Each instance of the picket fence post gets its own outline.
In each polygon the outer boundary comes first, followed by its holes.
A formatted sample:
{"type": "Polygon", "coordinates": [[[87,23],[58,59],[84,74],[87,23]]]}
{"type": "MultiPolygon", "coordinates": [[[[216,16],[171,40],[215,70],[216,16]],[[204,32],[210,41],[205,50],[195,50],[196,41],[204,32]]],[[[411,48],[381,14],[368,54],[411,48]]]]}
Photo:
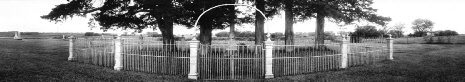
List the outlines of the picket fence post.
{"type": "Polygon", "coordinates": [[[69,39],[69,54],[68,61],[72,61],[74,59],[74,55],[73,53],[74,51],[73,52],[74,48],[73,50],[74,46],[73,48],[74,44],[74,39],[73,41],[74,37],[72,36],[70,36],[69,39]]]}
{"type": "Polygon", "coordinates": [[[348,44],[350,40],[349,40],[350,38],[346,35],[344,35],[342,39],[341,46],[341,68],[347,68],[348,66],[348,53],[349,49],[348,44]]]}
{"type": "Polygon", "coordinates": [[[198,53],[197,53],[199,42],[199,40],[198,42],[195,38],[191,41],[188,41],[190,49],[189,65],[190,70],[189,68],[188,80],[189,79],[198,79],[198,75],[199,76],[197,71],[198,63],[197,65],[197,60],[198,56],[197,58],[198,53]]]}
{"type": "Polygon", "coordinates": [[[274,78],[273,72],[272,69],[273,65],[272,67],[273,63],[273,56],[272,54],[273,50],[273,46],[274,42],[270,40],[270,39],[269,37],[267,41],[265,41],[265,78],[274,78]]]}
{"type": "Polygon", "coordinates": [[[390,37],[387,38],[388,44],[387,45],[389,56],[389,60],[393,60],[394,59],[393,56],[393,43],[394,39],[390,36],[392,35],[387,35],[390,37]]]}
{"type": "Polygon", "coordinates": [[[114,50],[115,55],[114,58],[115,56],[115,61],[114,70],[120,71],[121,69],[122,71],[123,66],[122,62],[123,58],[122,57],[122,52],[121,54],[122,50],[122,43],[121,34],[118,34],[115,39],[114,41],[115,49],[114,48],[115,52],[114,50]]]}

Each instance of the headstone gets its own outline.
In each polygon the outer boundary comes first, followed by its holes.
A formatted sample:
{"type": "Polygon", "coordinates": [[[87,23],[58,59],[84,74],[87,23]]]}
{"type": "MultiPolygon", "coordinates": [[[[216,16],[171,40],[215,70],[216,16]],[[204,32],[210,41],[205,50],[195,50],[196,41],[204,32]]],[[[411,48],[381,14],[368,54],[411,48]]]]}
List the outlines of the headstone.
{"type": "Polygon", "coordinates": [[[236,40],[230,40],[228,44],[228,46],[227,50],[237,50],[237,45],[235,41],[236,40]]]}
{"type": "Polygon", "coordinates": [[[19,32],[15,32],[15,34],[14,39],[17,40],[22,40],[21,35],[20,37],[20,32],[18,31],[19,32]]]}
{"type": "MultiPolygon", "coordinates": [[[[180,39],[181,44],[186,44],[187,42],[185,40],[185,36],[183,34],[180,39]]],[[[183,51],[187,51],[188,46],[182,46],[181,50],[183,51]]]]}

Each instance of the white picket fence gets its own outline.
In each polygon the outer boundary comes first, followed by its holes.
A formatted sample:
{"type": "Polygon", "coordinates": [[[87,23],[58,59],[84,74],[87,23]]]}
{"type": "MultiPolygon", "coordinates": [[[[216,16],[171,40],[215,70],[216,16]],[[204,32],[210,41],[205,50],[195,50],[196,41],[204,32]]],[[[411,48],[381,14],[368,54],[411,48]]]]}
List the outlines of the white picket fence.
{"type": "Polygon", "coordinates": [[[190,79],[213,80],[228,80],[251,79],[260,79],[302,74],[343,69],[353,66],[372,64],[379,61],[388,60],[393,60],[393,55],[392,38],[365,38],[356,43],[351,43],[348,37],[344,37],[337,41],[327,41],[323,44],[317,45],[312,44],[302,45],[290,45],[278,44],[274,41],[265,41],[265,45],[244,44],[232,43],[235,45],[225,42],[217,42],[213,41],[211,45],[201,44],[197,40],[189,41],[173,41],[176,43],[164,43],[156,38],[123,38],[119,37],[115,38],[97,38],[69,38],[70,43],[69,50],[69,60],[92,64],[107,67],[111,67],[116,70],[134,71],[161,74],[182,76],[190,79]]]}

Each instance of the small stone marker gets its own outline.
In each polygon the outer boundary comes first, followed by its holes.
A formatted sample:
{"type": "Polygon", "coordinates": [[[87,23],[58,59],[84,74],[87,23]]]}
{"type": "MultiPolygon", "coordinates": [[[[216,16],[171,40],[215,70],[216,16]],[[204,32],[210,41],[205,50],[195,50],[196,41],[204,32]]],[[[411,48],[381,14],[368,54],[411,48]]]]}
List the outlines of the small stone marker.
{"type": "Polygon", "coordinates": [[[21,35],[20,37],[20,32],[18,31],[19,32],[15,32],[15,34],[14,39],[17,40],[22,40],[21,35]]]}

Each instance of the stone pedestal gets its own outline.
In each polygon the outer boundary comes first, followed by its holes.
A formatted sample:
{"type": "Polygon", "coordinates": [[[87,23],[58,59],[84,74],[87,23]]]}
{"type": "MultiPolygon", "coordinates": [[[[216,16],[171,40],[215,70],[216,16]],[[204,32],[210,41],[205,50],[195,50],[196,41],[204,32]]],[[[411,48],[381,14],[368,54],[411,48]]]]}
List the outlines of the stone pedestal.
{"type": "Polygon", "coordinates": [[[265,78],[274,78],[273,71],[273,54],[272,56],[273,46],[274,42],[269,39],[266,41],[265,42],[265,78]]]}
{"type": "Polygon", "coordinates": [[[115,47],[114,50],[115,48],[114,52],[115,54],[114,58],[115,56],[115,61],[114,70],[120,71],[121,69],[122,71],[123,66],[122,62],[123,63],[122,59],[123,61],[122,52],[122,40],[120,35],[118,35],[115,40],[114,43],[115,47]]]}
{"type": "Polygon", "coordinates": [[[389,56],[389,60],[393,60],[394,59],[393,56],[393,42],[394,40],[391,36],[390,34],[388,39],[387,37],[387,45],[389,56]]]}
{"type": "Polygon", "coordinates": [[[190,49],[189,65],[189,70],[188,79],[198,79],[198,75],[199,77],[197,70],[198,65],[197,62],[197,57],[198,59],[197,54],[198,54],[197,52],[199,43],[200,42],[194,39],[193,41],[188,41],[190,49]]]}
{"type": "Polygon", "coordinates": [[[349,49],[348,44],[350,40],[349,40],[350,38],[346,35],[344,36],[343,37],[341,44],[341,68],[347,68],[348,66],[348,51],[349,49]]]}
{"type": "Polygon", "coordinates": [[[74,39],[73,41],[74,37],[72,36],[70,36],[69,39],[69,55],[68,60],[70,61],[74,60],[74,56],[73,54],[74,50],[73,52],[74,48],[73,50],[74,43],[74,39]]]}

